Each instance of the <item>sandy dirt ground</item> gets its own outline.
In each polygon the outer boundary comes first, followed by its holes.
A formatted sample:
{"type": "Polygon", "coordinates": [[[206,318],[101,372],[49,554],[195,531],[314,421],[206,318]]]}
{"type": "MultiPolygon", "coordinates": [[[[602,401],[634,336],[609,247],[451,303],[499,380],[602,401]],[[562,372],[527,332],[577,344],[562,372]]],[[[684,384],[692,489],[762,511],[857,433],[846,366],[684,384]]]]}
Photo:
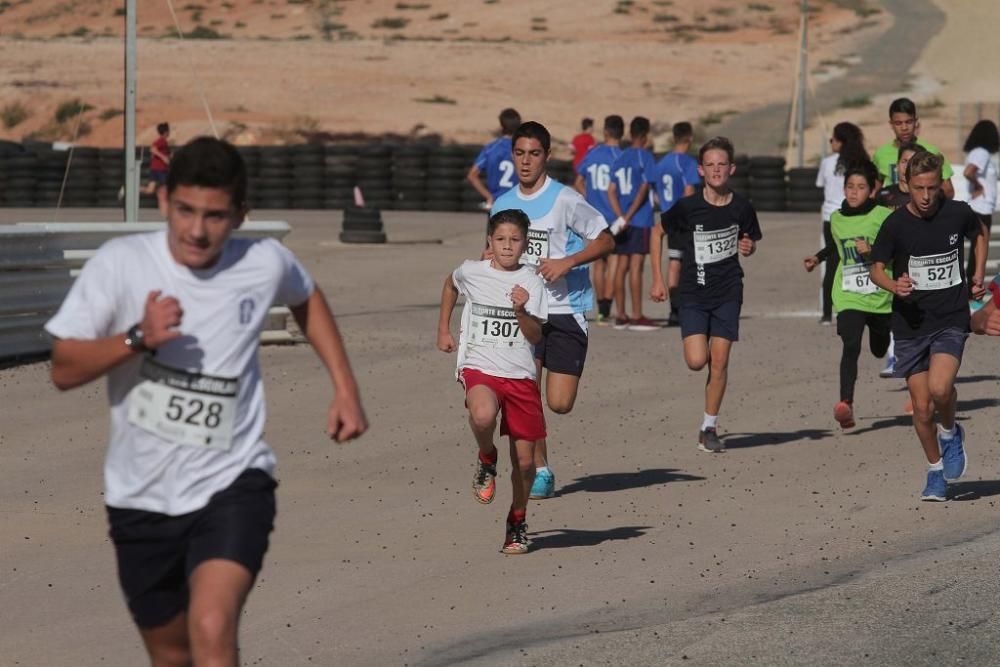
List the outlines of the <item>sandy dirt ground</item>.
{"type": "MultiPolygon", "coordinates": [[[[235,0],[225,3],[175,3],[182,32],[200,27],[218,31],[225,39],[182,41],[167,37],[174,25],[164,0],[139,3],[139,140],[154,139],[156,122],[171,120],[176,142],[211,130],[199,95],[203,91],[219,132],[241,143],[301,141],[301,131],[439,134],[452,141],[483,142],[496,127],[498,110],[509,105],[549,126],[561,148],[578,130],[581,116],[645,115],[654,120],[659,136],[676,120],[693,120],[705,136],[727,115],[790,99],[794,80],[799,3],[787,0],[746,3],[735,0],[717,0],[710,5],[668,0],[548,1],[543,9],[529,0],[393,2],[329,2],[322,0],[235,0]]],[[[79,140],[92,145],[121,145],[122,75],[122,18],[114,14],[120,4],[106,0],[87,3],[37,0],[14,3],[0,15],[0,83],[3,105],[20,103],[31,115],[13,128],[0,127],[0,138],[41,137],[67,139],[73,135],[74,123],[52,123],[57,105],[75,99],[95,107],[83,116],[90,132],[79,140]]],[[[817,60],[840,61],[876,37],[892,20],[874,3],[861,0],[813,0],[812,51],[817,60]]]]}
{"type": "MultiPolygon", "coordinates": [[[[971,338],[958,386],[960,418],[968,433],[969,477],[951,488],[956,499],[943,505],[918,502],[926,469],[908,419],[900,414],[905,395],[901,382],[876,378],[882,362],[863,355],[857,397],[858,427],[845,434],[832,421],[840,344],[833,329],[817,326],[817,278],[802,273],[799,259],[814,249],[818,229],[813,215],[763,214],[760,252],[747,262],[746,306],[721,423],[730,451],[712,456],[695,450],[704,378],[684,368],[677,330],[636,333],[595,327],[579,401],[571,416],[548,416],[558,497],[530,505],[528,518],[535,549],[526,556],[504,557],[499,551],[510,485],[501,480],[496,503],[481,507],[471,496],[474,453],[451,357],[434,350],[437,306],[443,276],[481,244],[481,217],[467,214],[385,214],[391,244],[375,247],[341,246],[337,214],[276,211],[257,217],[290,220],[294,232],[286,239],[330,297],[344,332],[373,428],[361,441],[338,447],[321,436],[330,390],[312,350],[305,346],[264,348],[262,355],[269,405],[267,437],[279,456],[279,516],[270,551],[242,621],[244,665],[596,665],[987,664],[999,651],[996,512],[1000,485],[1000,360],[995,339],[971,338]]],[[[6,477],[0,489],[0,654],[4,665],[143,664],[143,654],[118,590],[101,499],[101,469],[108,410],[100,383],[62,395],[49,386],[45,362],[0,371],[0,466],[6,477]]],[[[3,212],[2,221],[40,219],[44,212],[3,212]]],[[[647,303],[649,315],[663,316],[662,308],[647,303]]],[[[70,217],[101,219],[91,210],[70,217]]]]}

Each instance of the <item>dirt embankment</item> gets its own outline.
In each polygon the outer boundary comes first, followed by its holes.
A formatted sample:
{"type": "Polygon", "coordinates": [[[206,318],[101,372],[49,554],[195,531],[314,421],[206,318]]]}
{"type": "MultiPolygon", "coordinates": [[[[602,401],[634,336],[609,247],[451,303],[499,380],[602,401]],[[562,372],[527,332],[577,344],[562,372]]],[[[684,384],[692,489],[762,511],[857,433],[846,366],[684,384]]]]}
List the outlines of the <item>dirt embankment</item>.
{"type": "MultiPolygon", "coordinates": [[[[174,2],[179,28],[188,37],[180,40],[166,0],[140,2],[139,25],[139,140],[151,140],[156,122],[170,120],[177,142],[210,130],[204,106],[210,109],[218,131],[240,143],[294,141],[305,131],[440,134],[447,140],[477,142],[487,139],[499,110],[510,105],[550,126],[559,145],[575,134],[581,116],[647,115],[661,134],[675,120],[692,119],[704,137],[728,115],[788,98],[792,90],[798,23],[797,2],[717,0],[707,5],[669,0],[552,1],[543,8],[527,0],[438,0],[367,3],[325,0],[231,0],[202,4],[174,2]]],[[[83,105],[80,142],[93,145],[119,145],[122,137],[123,18],[119,2],[15,0],[0,4],[0,86],[3,90],[0,138],[70,139],[75,134],[78,109],[83,105]]],[[[844,59],[885,26],[886,14],[860,0],[814,0],[812,53],[817,62],[844,59]]]]}

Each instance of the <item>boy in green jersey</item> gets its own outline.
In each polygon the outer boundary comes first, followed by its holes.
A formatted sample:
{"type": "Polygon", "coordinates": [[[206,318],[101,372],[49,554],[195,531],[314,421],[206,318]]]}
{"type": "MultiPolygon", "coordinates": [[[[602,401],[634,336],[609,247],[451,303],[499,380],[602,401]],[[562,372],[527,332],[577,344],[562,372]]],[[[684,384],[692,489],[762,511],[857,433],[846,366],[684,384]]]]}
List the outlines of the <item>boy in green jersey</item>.
{"type": "MultiPolygon", "coordinates": [[[[837,312],[837,330],[843,344],[840,366],[840,399],[834,409],[834,416],[843,429],[855,427],[853,408],[854,393],[864,330],[867,325],[869,332],[869,347],[875,357],[882,358],[889,348],[892,295],[871,282],[869,272],[870,265],[869,252],[884,220],[892,213],[891,209],[877,205],[872,197],[877,177],[876,167],[870,161],[850,166],[845,173],[845,203],[831,217],[831,232],[840,261],[835,273],[832,294],[833,305],[837,312]]],[[[804,260],[805,269],[810,272],[820,263],[820,254],[830,254],[834,249],[828,248],[804,260]]]]}
{"type": "MultiPolygon", "coordinates": [[[[889,124],[894,134],[894,140],[879,147],[873,155],[874,164],[878,170],[880,183],[876,189],[897,183],[899,179],[897,168],[898,153],[900,145],[907,142],[916,142],[920,124],[915,104],[911,99],[905,97],[894,100],[889,107],[889,124]]],[[[953,171],[948,161],[944,159],[942,173],[942,193],[949,199],[954,197],[954,189],[950,181],[953,171]]],[[[942,155],[941,151],[925,141],[920,140],[920,145],[929,152],[942,155]]]]}

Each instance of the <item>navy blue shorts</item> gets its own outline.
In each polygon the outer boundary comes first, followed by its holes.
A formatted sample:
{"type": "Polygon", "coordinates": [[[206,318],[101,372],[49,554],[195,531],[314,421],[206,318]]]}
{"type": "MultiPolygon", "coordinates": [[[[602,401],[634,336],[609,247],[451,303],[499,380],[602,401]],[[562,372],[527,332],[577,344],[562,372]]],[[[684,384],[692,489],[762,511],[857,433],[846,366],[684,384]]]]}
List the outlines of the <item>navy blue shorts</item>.
{"type": "Polygon", "coordinates": [[[742,302],[731,301],[712,306],[695,303],[681,304],[679,310],[679,315],[682,339],[692,335],[705,335],[709,338],[722,338],[735,342],[739,339],[739,324],[742,302]]]}
{"type": "Polygon", "coordinates": [[[244,565],[255,577],[261,568],[276,511],[274,491],[278,483],[263,470],[247,469],[228,487],[214,494],[204,508],[184,515],[174,516],[140,510],[107,507],[111,536],[117,556],[119,581],[135,623],[143,629],[163,625],[188,608],[188,577],[199,564],[210,559],[225,559],[244,565]]]}
{"type": "Polygon", "coordinates": [[[913,375],[929,370],[931,355],[942,353],[951,355],[961,362],[969,333],[954,327],[949,327],[925,336],[910,338],[895,338],[894,354],[896,358],[894,376],[898,378],[908,378],[913,375]]]}
{"type": "Polygon", "coordinates": [[[166,185],[168,172],[166,171],[154,170],[150,170],[150,176],[151,180],[159,185],[164,186],[166,185]]]}
{"type": "Polygon", "coordinates": [[[542,328],[543,339],[534,349],[535,357],[541,361],[544,368],[552,372],[582,377],[589,341],[585,321],[581,315],[561,314],[551,314],[542,328]]]}
{"type": "Polygon", "coordinates": [[[636,254],[645,255],[649,253],[649,249],[651,228],[639,228],[630,225],[614,237],[615,241],[615,247],[612,254],[621,255],[636,254]]]}

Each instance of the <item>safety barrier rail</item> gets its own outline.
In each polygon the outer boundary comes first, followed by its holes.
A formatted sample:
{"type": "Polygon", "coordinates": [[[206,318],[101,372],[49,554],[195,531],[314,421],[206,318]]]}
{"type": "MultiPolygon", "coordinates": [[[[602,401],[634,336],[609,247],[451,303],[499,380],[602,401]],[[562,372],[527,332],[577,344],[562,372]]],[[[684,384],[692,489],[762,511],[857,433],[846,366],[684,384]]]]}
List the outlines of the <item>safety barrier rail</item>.
{"type": "MultiPolygon", "coordinates": [[[[112,238],[129,234],[157,231],[164,228],[164,223],[19,223],[11,225],[0,225],[0,362],[46,354],[51,349],[51,341],[43,329],[44,324],[58,308],[83,265],[103,243],[112,238]]],[[[241,237],[283,239],[292,228],[284,221],[246,222],[234,235],[241,237]]],[[[262,338],[263,342],[287,342],[292,339],[286,328],[289,311],[286,307],[271,308],[262,338]]]]}

